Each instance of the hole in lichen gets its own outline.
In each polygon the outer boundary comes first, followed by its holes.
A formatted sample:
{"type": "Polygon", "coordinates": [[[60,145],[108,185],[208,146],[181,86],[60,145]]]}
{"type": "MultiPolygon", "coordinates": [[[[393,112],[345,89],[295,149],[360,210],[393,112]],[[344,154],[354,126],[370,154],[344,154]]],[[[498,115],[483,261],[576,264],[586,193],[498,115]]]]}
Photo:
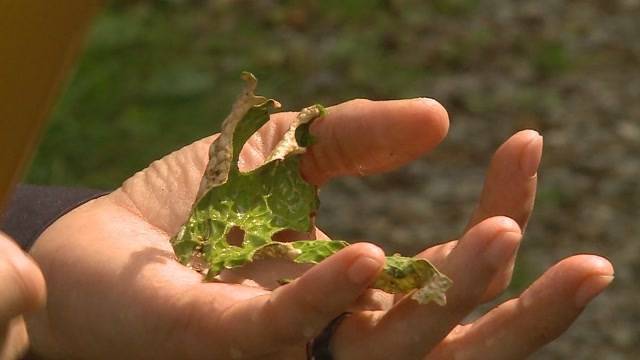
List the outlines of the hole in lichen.
{"type": "Polygon", "coordinates": [[[237,246],[241,246],[244,239],[245,232],[240,227],[236,226],[234,226],[227,234],[226,238],[227,242],[231,245],[237,246]]]}

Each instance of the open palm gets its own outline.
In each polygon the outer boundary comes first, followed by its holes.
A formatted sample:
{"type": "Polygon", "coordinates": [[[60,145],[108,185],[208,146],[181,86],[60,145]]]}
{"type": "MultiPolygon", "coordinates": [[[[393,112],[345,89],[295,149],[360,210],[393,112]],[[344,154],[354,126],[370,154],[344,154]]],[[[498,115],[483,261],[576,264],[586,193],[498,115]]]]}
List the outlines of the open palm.
{"type": "MultiPolygon", "coordinates": [[[[304,358],[305,344],[343,311],[354,311],[338,329],[331,345],[336,358],[354,359],[395,358],[450,358],[470,353],[469,358],[521,358],[559,335],[572,322],[589,299],[604,288],[612,272],[611,264],[596,256],[578,256],[564,260],[544,274],[522,297],[504,304],[471,325],[458,325],[473,308],[499,294],[508,285],[522,231],[532,208],[542,141],[534,131],[524,131],[513,136],[498,150],[490,166],[480,203],[462,239],[431,248],[418,255],[435,262],[454,282],[447,307],[421,306],[409,300],[366,289],[383,266],[384,255],[378,247],[365,243],[353,244],[305,272],[298,280],[273,290],[275,280],[307,270],[287,263],[276,262],[253,264],[240,270],[224,273],[222,283],[202,283],[200,275],[175,261],[169,240],[188,216],[207,160],[207,149],[214,137],[203,139],[169,155],[136,174],[113,193],[83,205],[58,220],[43,233],[31,252],[42,268],[48,287],[47,307],[28,320],[34,351],[53,357],[142,359],[237,358],[304,358]]],[[[328,116],[313,124],[311,131],[318,140],[302,158],[301,171],[307,180],[320,186],[334,176],[370,174],[390,170],[409,162],[435,147],[447,135],[448,115],[436,101],[423,99],[377,102],[355,100],[329,108],[328,116]]],[[[256,167],[265,159],[295,114],[279,113],[246,144],[240,160],[241,170],[256,167]]],[[[291,238],[324,236],[318,229],[311,234],[286,234],[291,238]]]]}

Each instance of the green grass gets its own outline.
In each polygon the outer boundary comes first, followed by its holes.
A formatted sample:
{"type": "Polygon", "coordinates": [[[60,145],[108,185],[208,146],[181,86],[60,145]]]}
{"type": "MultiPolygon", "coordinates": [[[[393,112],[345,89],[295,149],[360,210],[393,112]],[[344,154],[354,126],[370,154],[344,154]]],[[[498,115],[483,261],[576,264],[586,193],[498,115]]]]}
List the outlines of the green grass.
{"type": "Polygon", "coordinates": [[[30,182],[108,187],[112,187],[152,160],[199,136],[203,136],[217,127],[217,115],[207,109],[211,99],[219,99],[221,105],[232,99],[227,92],[216,91],[215,81],[188,46],[190,26],[177,19],[171,19],[160,9],[140,7],[126,10],[111,10],[99,19],[91,36],[88,48],[67,91],[56,109],[28,177],[30,182]]]}

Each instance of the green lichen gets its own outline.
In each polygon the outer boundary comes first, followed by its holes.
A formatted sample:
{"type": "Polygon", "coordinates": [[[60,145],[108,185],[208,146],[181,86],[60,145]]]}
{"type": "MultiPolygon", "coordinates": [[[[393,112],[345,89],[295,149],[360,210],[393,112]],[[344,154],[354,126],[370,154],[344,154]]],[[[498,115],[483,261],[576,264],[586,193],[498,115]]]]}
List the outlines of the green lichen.
{"type": "MultiPolygon", "coordinates": [[[[309,124],[325,114],[324,108],[319,105],[310,106],[301,111],[263,165],[251,171],[239,172],[238,161],[242,147],[251,136],[269,120],[269,112],[280,105],[274,100],[254,95],[257,82],[252,74],[242,73],[246,84],[244,91],[234,104],[230,114],[223,123],[221,133],[211,146],[209,154],[210,159],[202,179],[195,204],[187,221],[170,241],[180,262],[204,274],[206,280],[213,281],[222,270],[239,267],[258,259],[269,258],[284,258],[295,262],[316,264],[348,245],[347,242],[335,240],[306,240],[290,242],[277,242],[272,239],[275,234],[286,229],[308,233],[313,227],[313,217],[318,207],[317,189],[302,178],[299,168],[300,155],[310,143],[309,124]],[[245,233],[241,246],[231,245],[226,239],[232,228],[239,228],[245,233]]],[[[420,303],[433,301],[439,304],[445,304],[445,292],[451,284],[450,280],[426,260],[395,256],[387,257],[385,268],[372,287],[391,293],[405,293],[418,289],[411,296],[420,303]]]]}

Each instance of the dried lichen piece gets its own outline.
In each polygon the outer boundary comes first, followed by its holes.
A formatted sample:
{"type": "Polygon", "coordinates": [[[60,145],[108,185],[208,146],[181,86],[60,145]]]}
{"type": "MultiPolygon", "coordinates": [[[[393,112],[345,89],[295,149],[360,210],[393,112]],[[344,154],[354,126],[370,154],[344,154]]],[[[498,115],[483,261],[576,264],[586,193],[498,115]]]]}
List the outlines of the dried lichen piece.
{"type": "Polygon", "coordinates": [[[440,305],[444,305],[446,301],[445,293],[452,283],[450,279],[438,271],[431,263],[424,259],[408,258],[397,254],[387,257],[384,271],[380,275],[373,285],[374,288],[378,288],[390,293],[406,293],[411,291],[417,289],[412,295],[413,299],[422,304],[433,301],[440,305]]]}
{"type": "MultiPolygon", "coordinates": [[[[276,101],[253,95],[257,79],[247,72],[243,76],[246,82],[245,89],[233,106],[232,112],[223,122],[221,134],[211,146],[209,163],[203,176],[195,205],[189,218],[172,241],[176,254],[181,262],[206,274],[209,279],[215,277],[222,269],[240,266],[252,261],[254,257],[277,256],[292,258],[298,251],[286,243],[276,243],[271,240],[273,235],[282,230],[289,229],[303,232],[311,230],[313,224],[311,215],[317,208],[317,189],[302,179],[298,167],[299,157],[294,155],[304,152],[304,148],[296,138],[296,130],[323,115],[324,109],[318,105],[309,107],[300,112],[269,158],[261,167],[245,173],[239,171],[238,162],[241,149],[250,136],[269,120],[269,111],[279,105],[276,101]],[[228,243],[226,237],[233,226],[245,231],[242,246],[235,246],[228,243]]],[[[317,247],[309,247],[308,252],[316,251],[317,247]]]]}
{"type": "MultiPolygon", "coordinates": [[[[251,136],[269,120],[269,111],[280,106],[278,102],[254,94],[257,82],[253,74],[243,73],[245,88],[234,104],[231,113],[223,122],[221,134],[210,147],[208,163],[202,179],[194,206],[188,220],[171,240],[173,247],[180,262],[206,275],[206,280],[213,280],[222,270],[242,266],[257,259],[270,258],[284,258],[300,263],[318,263],[348,245],[347,242],[335,240],[305,240],[285,243],[272,240],[273,235],[285,229],[306,232],[313,228],[313,215],[318,208],[317,189],[302,178],[299,168],[299,156],[310,143],[309,124],[324,115],[324,108],[318,104],[301,110],[263,165],[251,171],[243,173],[239,171],[238,162],[241,148],[251,136]],[[227,235],[234,226],[244,231],[244,237],[241,247],[227,243],[227,235]]],[[[388,257],[383,271],[373,287],[392,293],[404,293],[416,290],[411,297],[422,304],[431,301],[444,305],[446,289],[451,285],[451,281],[426,260],[395,256],[388,257]]]]}
{"type": "Polygon", "coordinates": [[[245,82],[245,87],[242,93],[234,103],[230,113],[223,122],[220,135],[211,145],[209,151],[209,160],[201,181],[196,202],[210,189],[226,182],[231,168],[233,159],[238,157],[243,145],[248,139],[269,118],[264,118],[265,111],[271,108],[279,108],[280,104],[275,100],[255,95],[254,92],[257,86],[257,80],[253,74],[244,71],[242,78],[245,82]],[[240,129],[236,129],[239,121],[243,121],[243,125],[240,129]]]}

